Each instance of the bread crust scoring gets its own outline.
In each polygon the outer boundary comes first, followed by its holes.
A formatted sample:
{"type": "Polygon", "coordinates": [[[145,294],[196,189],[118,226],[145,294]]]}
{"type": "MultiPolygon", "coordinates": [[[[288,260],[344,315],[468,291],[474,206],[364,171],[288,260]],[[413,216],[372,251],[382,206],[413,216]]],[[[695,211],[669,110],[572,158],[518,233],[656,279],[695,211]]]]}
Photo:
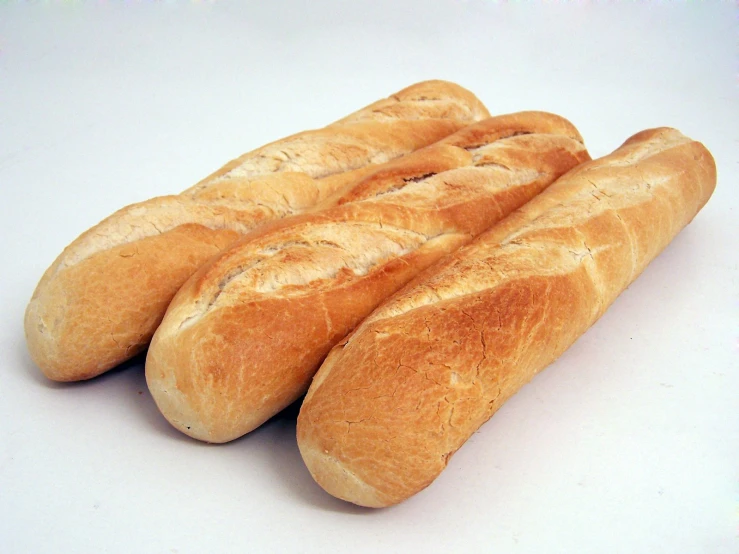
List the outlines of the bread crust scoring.
{"type": "Polygon", "coordinates": [[[328,355],[310,387],[298,418],[298,438],[301,454],[315,480],[332,495],[360,505],[378,507],[399,503],[428,486],[446,466],[450,457],[514,393],[561,354],[599,318],[615,299],[693,218],[712,195],[716,181],[716,166],[707,148],[672,129],[662,128],[639,132],[611,155],[576,167],[523,208],[422,275],[382,305],[328,355]]]}
{"type": "Polygon", "coordinates": [[[270,221],[306,211],[385,162],[432,143],[489,114],[474,94],[455,84],[442,81],[426,81],[407,88],[321,129],[303,132],[263,146],[232,161],[180,195],[155,198],[123,208],[81,235],[62,252],[41,279],[25,312],[25,331],[30,355],[48,378],[60,381],[88,379],[106,371],[145,349],[175,292],[198,267],[246,233],[270,221]]]}
{"type": "Polygon", "coordinates": [[[326,353],[389,295],[445,255],[464,244],[540,192],[562,174],[589,158],[576,129],[562,117],[540,112],[526,112],[487,119],[439,142],[387,165],[335,198],[335,208],[291,218],[253,233],[199,271],[179,290],[152,342],[145,365],[148,386],[161,411],[174,426],[192,437],[211,442],[227,442],[252,430],[302,395],[326,353]]]}

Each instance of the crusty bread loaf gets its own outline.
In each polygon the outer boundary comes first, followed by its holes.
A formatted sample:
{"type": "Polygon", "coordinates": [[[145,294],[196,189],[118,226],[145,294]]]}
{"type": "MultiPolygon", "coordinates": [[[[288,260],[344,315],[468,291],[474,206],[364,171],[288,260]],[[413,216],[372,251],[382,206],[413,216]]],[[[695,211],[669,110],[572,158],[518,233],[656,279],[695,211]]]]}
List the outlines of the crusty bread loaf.
{"type": "Polygon", "coordinates": [[[432,143],[473,122],[489,116],[485,108],[470,91],[449,82],[431,81],[416,84],[322,129],[300,133],[272,143],[239,157],[180,195],[155,198],[123,208],[89,230],[71,243],[44,274],[26,310],[25,327],[30,356],[48,377],[61,382],[91,378],[144,350],[175,292],[200,265],[244,234],[265,222],[305,211],[385,162],[432,143]]]}
{"type": "Polygon", "coordinates": [[[608,307],[706,203],[715,187],[715,163],[706,148],[670,128],[642,131],[609,156],[577,167],[516,213],[424,273],[375,311],[347,338],[333,349],[314,379],[300,412],[297,433],[301,454],[315,480],[332,495],[363,506],[380,507],[399,503],[429,485],[447,465],[450,456],[515,392],[562,353],[600,317],[608,307]]]}
{"type": "Polygon", "coordinates": [[[326,353],[377,305],[420,272],[526,202],[575,165],[589,159],[578,132],[569,122],[553,114],[527,112],[492,118],[466,128],[432,146],[422,149],[382,168],[335,199],[335,208],[289,219],[251,235],[200,270],[179,290],[152,342],[146,362],[147,384],[160,410],[173,425],[190,436],[210,442],[226,442],[247,433],[302,395],[326,353]]]}

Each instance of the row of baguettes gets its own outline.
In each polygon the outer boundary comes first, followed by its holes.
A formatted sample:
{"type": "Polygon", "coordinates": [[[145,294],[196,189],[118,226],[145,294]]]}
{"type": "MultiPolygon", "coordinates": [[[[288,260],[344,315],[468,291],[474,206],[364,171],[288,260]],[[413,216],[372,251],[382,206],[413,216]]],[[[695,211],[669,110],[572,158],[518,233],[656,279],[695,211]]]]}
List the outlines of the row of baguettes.
{"type": "Polygon", "coordinates": [[[267,222],[309,210],[381,164],[430,144],[489,115],[482,103],[468,90],[449,82],[430,81],[416,84],[324,128],[301,133],[276,141],[239,157],[180,195],[159,197],[125,207],[81,235],[65,249],[43,275],[28,306],[25,319],[26,338],[32,359],[50,379],[61,381],[81,380],[97,376],[145,349],[176,291],[198,267],[249,231],[267,222]]]}
{"type": "Polygon", "coordinates": [[[491,118],[468,127],[431,146],[382,167],[337,198],[335,208],[291,218],[250,235],[197,272],[177,293],[151,343],[146,362],[147,384],[161,412],[179,431],[208,442],[227,442],[248,433],[305,393],[313,376],[327,352],[379,304],[424,269],[467,242],[535,196],[563,174],[589,158],[578,131],[565,118],[541,112],[524,112],[491,118]]]}
{"type": "Polygon", "coordinates": [[[300,411],[297,434],[301,454],[315,480],[332,495],[363,506],[380,507],[399,503],[429,485],[446,466],[451,455],[524,384],[558,357],[603,314],[615,299],[695,216],[714,191],[716,180],[715,163],[705,147],[672,129],[662,128],[638,133],[612,154],[574,169],[518,212],[426,272],[371,314],[352,334],[333,349],[315,377],[300,411]]]}
{"type": "Polygon", "coordinates": [[[145,348],[176,291],[182,286],[155,336],[147,361],[147,382],[160,410],[175,427],[196,438],[223,443],[250,431],[305,392],[322,360],[299,415],[299,449],[314,479],[331,494],[357,504],[378,507],[396,504],[426,487],[445,468],[450,456],[516,391],[563,352],[599,318],[620,293],[701,209],[716,186],[715,163],[706,149],[673,129],[654,129],[637,134],[610,156],[588,163],[580,135],[569,122],[551,114],[528,112],[483,120],[488,112],[469,91],[450,83],[434,81],[416,84],[326,127],[282,139],[242,156],[180,195],[156,198],[120,210],[76,239],[43,275],[25,315],[30,354],[50,379],[77,380],[96,376],[145,348]]]}

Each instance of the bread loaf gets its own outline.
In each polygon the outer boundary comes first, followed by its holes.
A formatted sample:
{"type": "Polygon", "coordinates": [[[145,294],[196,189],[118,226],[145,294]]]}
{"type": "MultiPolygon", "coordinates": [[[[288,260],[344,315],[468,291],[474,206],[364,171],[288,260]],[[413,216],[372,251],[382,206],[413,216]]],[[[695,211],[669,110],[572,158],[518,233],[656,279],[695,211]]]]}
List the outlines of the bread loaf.
{"type": "Polygon", "coordinates": [[[431,146],[384,166],[335,199],[336,207],[286,220],[265,230],[255,232],[198,271],[176,295],[150,346],[146,364],[147,384],[161,412],[177,428],[190,436],[209,442],[226,442],[249,432],[302,395],[326,353],[383,300],[425,268],[474,237],[540,192],[560,175],[589,158],[576,129],[567,121],[550,113],[528,112],[492,118],[468,127],[431,146]]]}
{"type": "Polygon", "coordinates": [[[74,240],[42,276],[26,311],[25,328],[30,355],[50,380],[69,381],[91,378],[144,350],[175,292],[199,266],[247,232],[268,221],[305,211],[385,162],[432,143],[490,114],[472,93],[452,83],[431,81],[416,84],[322,129],[300,133],[272,143],[239,157],[180,195],[155,198],[121,209],[74,240]]]}
{"type": "Polygon", "coordinates": [[[641,131],[612,154],[574,169],[518,212],[426,272],[373,312],[353,333],[333,349],[315,377],[300,411],[297,433],[301,454],[314,479],[330,494],[361,506],[380,507],[399,503],[429,485],[447,465],[450,457],[505,401],[584,333],[660,251],[689,223],[710,197],[716,183],[715,162],[704,146],[669,128],[641,131]]]}

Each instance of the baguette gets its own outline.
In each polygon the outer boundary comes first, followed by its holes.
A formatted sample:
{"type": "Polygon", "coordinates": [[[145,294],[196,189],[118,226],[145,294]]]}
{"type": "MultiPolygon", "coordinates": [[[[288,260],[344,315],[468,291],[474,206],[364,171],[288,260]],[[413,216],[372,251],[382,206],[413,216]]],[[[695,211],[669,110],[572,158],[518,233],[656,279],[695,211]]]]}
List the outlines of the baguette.
{"type": "Polygon", "coordinates": [[[371,314],[353,333],[333,349],[315,377],[299,414],[297,432],[300,452],[313,478],[330,494],[361,506],[380,507],[397,504],[428,486],[446,466],[451,455],[521,387],[554,360],[585,332],[661,250],[689,223],[710,197],[717,181],[714,161],[705,147],[670,128],[639,132],[612,154],[574,169],[518,212],[426,272],[371,314]]]}
{"type": "Polygon", "coordinates": [[[89,380],[144,350],[175,292],[200,265],[252,229],[271,220],[306,211],[372,170],[374,166],[432,143],[490,114],[472,93],[452,83],[431,81],[416,84],[322,129],[300,133],[272,143],[239,157],[180,195],[154,198],[122,209],[78,237],[61,254],[42,277],[26,310],[25,331],[31,357],[48,378],[59,381],[89,380]]]}
{"type": "Polygon", "coordinates": [[[176,428],[193,437],[208,442],[228,442],[252,430],[305,393],[311,379],[327,352],[386,297],[393,293],[422,270],[471,239],[540,192],[562,174],[589,158],[576,129],[564,118],[540,112],[527,112],[492,118],[466,128],[432,146],[422,149],[382,168],[335,199],[335,208],[294,218],[251,235],[200,270],[179,290],[152,342],[146,362],[147,384],[161,412],[176,428]]]}

